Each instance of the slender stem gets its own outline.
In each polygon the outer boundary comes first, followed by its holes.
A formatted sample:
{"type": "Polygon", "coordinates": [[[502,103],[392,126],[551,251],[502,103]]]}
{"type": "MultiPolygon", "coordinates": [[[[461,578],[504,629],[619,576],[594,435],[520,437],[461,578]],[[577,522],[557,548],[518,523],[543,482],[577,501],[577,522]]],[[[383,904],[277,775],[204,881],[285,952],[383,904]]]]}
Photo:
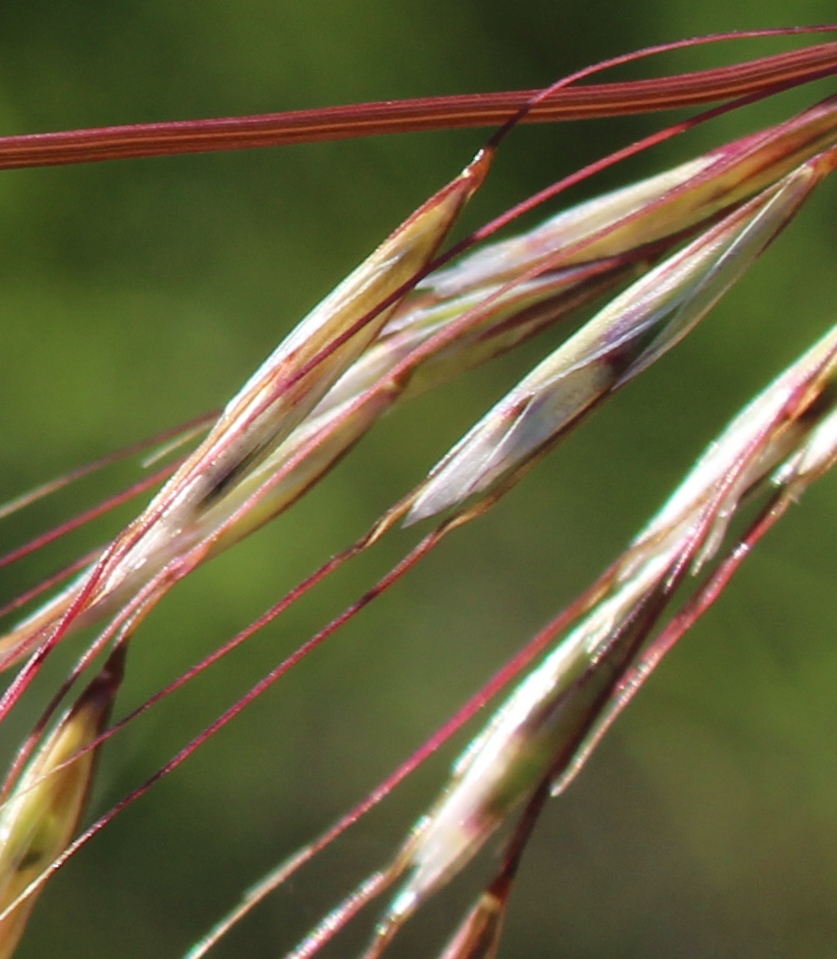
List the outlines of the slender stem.
{"type": "MultiPolygon", "coordinates": [[[[427,130],[497,126],[538,96],[538,89],[384,101],[248,116],[114,126],[67,131],[0,137],[0,169],[8,169],[255,148],[427,130]]],[[[830,42],[730,66],[651,80],[601,84],[562,89],[531,109],[523,122],[540,123],[636,114],[686,107],[736,97],[769,92],[775,85],[802,81],[837,71],[837,43],[830,42]]],[[[832,26],[796,30],[754,31],[738,35],[727,34],[692,42],[832,31],[832,26]]]]}

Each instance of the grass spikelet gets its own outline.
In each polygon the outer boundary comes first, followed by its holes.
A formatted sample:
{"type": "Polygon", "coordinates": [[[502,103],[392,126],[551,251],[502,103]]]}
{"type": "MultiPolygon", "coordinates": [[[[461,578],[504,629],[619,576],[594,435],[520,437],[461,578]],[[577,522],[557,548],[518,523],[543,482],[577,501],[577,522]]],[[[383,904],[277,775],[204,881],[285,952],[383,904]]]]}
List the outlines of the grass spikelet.
{"type": "Polygon", "coordinates": [[[67,846],[77,829],[93,779],[98,749],[89,750],[82,755],[77,755],[101,734],[107,722],[123,675],[124,652],[124,647],[114,653],[51,733],[46,736],[21,777],[13,785],[0,809],[0,914],[0,958],[7,959],[13,954],[37,900],[36,892],[14,905],[32,882],[44,873],[67,846]]]}
{"type": "Polygon", "coordinates": [[[466,915],[440,954],[439,959],[495,959],[499,949],[504,921],[511,893],[521,860],[548,795],[547,783],[543,783],[535,792],[516,826],[504,854],[502,864],[466,915]]]}
{"type": "Polygon", "coordinates": [[[744,205],[636,282],[536,368],[480,421],[433,470],[425,484],[418,490],[405,522],[416,522],[463,503],[469,497],[489,489],[552,443],[589,408],[630,380],[682,339],[700,320],[791,219],[818,180],[831,168],[813,160],[744,205]]]}
{"type": "Polygon", "coordinates": [[[64,634],[116,610],[166,566],[202,540],[209,540],[230,516],[222,501],[283,441],[376,336],[400,300],[429,263],[464,204],[473,195],[489,170],[490,154],[483,152],[462,174],[423,205],[300,323],[227,405],[211,431],[134,523],[118,536],[89,574],[0,641],[0,661],[8,667],[60,628],[64,634]]]}
{"type": "MultiPolygon", "coordinates": [[[[435,807],[419,821],[391,867],[390,878],[406,872],[407,878],[380,922],[364,959],[378,959],[413,912],[465,865],[514,811],[549,783],[554,794],[563,790],[589,753],[585,741],[600,738],[599,726],[623,677],[638,658],[643,645],[687,571],[697,572],[717,551],[742,501],[768,482],[788,488],[792,497],[833,463],[837,450],[834,385],[837,374],[837,327],[741,412],[705,453],[662,510],[590,592],[599,597],[588,614],[511,695],[455,765],[451,781],[435,807]]],[[[473,923],[489,922],[498,902],[490,897],[476,908],[473,923]]]]}

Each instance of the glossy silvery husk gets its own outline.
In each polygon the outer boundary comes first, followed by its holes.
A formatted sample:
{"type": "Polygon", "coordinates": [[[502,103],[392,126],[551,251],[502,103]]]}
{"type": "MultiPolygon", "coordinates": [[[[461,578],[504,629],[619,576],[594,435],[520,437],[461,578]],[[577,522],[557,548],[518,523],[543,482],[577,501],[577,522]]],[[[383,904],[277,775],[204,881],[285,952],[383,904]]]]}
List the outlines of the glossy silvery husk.
{"type": "Polygon", "coordinates": [[[629,381],[685,337],[791,219],[825,171],[812,160],[726,217],[628,288],[579,331],[540,364],[490,411],[438,464],[416,496],[406,521],[415,522],[463,503],[470,496],[489,489],[547,446],[597,402],[629,381]]]}

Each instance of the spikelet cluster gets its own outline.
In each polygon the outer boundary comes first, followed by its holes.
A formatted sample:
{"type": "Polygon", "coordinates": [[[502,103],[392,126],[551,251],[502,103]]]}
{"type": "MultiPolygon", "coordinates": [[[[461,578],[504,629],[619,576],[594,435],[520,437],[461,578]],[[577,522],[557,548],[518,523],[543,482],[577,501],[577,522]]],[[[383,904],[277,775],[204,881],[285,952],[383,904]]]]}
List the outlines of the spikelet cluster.
{"type": "MultiPolygon", "coordinates": [[[[323,477],[385,413],[586,309],[593,315],[506,393],[335,565],[368,548],[398,524],[434,527],[414,554],[345,614],[347,618],[396,579],[453,528],[482,514],[589,414],[683,340],[772,243],[837,163],[837,102],[831,99],[777,125],[553,216],[538,227],[440,265],[440,251],[459,214],[489,174],[495,147],[488,147],[404,222],[288,335],[231,400],[142,511],[63,588],[0,637],[0,668],[23,664],[0,702],[0,720],[26,692],[52,648],[87,626],[98,631],[72,679],[111,643],[114,648],[103,669],[60,720],[36,728],[11,769],[0,810],[0,959],[11,956],[43,884],[71,850],[122,671],[127,644],[151,608],[186,575],[287,509],[323,477]]],[[[524,674],[455,765],[437,800],[405,836],[389,861],[328,916],[288,955],[293,959],[311,957],[370,900],[397,886],[379,919],[363,959],[382,957],[405,922],[463,869],[503,826],[512,832],[504,858],[438,957],[444,959],[489,959],[496,954],[506,904],[528,835],[544,804],[567,787],[601,736],[716,589],[719,574],[760,526],[737,531],[753,502],[765,504],[770,523],[837,459],[837,327],[776,379],[723,430],[656,515],[571,609],[537,636],[524,674]],[[670,612],[687,577],[706,577],[680,613],[670,612]]],[[[188,953],[202,957],[236,920],[316,853],[316,843],[266,878],[241,907],[188,953]]]]}

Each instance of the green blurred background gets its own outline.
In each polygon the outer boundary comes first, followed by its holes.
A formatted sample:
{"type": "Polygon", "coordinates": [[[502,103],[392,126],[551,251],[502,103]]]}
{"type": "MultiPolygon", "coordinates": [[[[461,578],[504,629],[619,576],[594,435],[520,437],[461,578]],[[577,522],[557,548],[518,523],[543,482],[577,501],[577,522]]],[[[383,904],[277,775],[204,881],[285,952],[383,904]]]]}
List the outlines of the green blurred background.
{"type": "MultiPolygon", "coordinates": [[[[687,343],[621,394],[485,519],[465,529],[103,833],[54,881],[37,911],[19,957],[178,956],[256,877],[359,800],[615,556],[733,411],[834,321],[835,184],[826,184],[788,232],[687,343]]],[[[413,208],[467,162],[486,134],[467,130],[228,154],[3,173],[0,183],[0,501],[94,457],[221,405],[301,316],[413,208]]],[[[763,544],[717,607],[666,662],[566,796],[548,806],[523,866],[501,955],[520,959],[833,957],[837,869],[834,551],[837,497],[833,478],[817,486],[763,544]]],[[[586,63],[648,44],[716,30],[825,21],[835,11],[825,2],[662,3],[500,2],[303,3],[298,0],[57,4],[13,0],[0,13],[0,132],[23,133],[132,122],[243,114],[377,99],[538,86],[586,63]]],[[[124,714],[260,613],[410,486],[557,337],[555,333],[393,416],[362,444],[308,501],[180,586],[153,614],[134,645],[118,711],[124,714]]],[[[415,537],[401,532],[254,639],[247,647],[125,731],[105,753],[92,811],[107,809],[400,557],[415,537]]],[[[463,738],[413,778],[374,815],[264,906],[217,950],[218,957],[281,956],[363,873],[383,862],[438,788],[463,738]]],[[[658,117],[517,130],[465,222],[472,227],[584,162],[655,128],[658,117]]],[[[747,115],[724,120],[600,180],[597,190],[655,170],[788,113],[830,90],[793,94],[747,115]]],[[[0,538],[8,549],[135,477],[131,463],[3,523],[0,538]]],[[[399,958],[432,956],[487,868],[482,862],[420,916],[392,951],[399,958]]],[[[130,510],[3,574],[2,597],[10,596],[115,530],[130,510]]],[[[644,76],[729,62],[789,47],[787,42],[702,48],[640,65],[627,75],[644,76]]],[[[7,757],[79,647],[76,641],[59,652],[35,694],[4,729],[0,746],[7,757]]],[[[371,914],[324,956],[352,956],[368,932],[371,914]]]]}

